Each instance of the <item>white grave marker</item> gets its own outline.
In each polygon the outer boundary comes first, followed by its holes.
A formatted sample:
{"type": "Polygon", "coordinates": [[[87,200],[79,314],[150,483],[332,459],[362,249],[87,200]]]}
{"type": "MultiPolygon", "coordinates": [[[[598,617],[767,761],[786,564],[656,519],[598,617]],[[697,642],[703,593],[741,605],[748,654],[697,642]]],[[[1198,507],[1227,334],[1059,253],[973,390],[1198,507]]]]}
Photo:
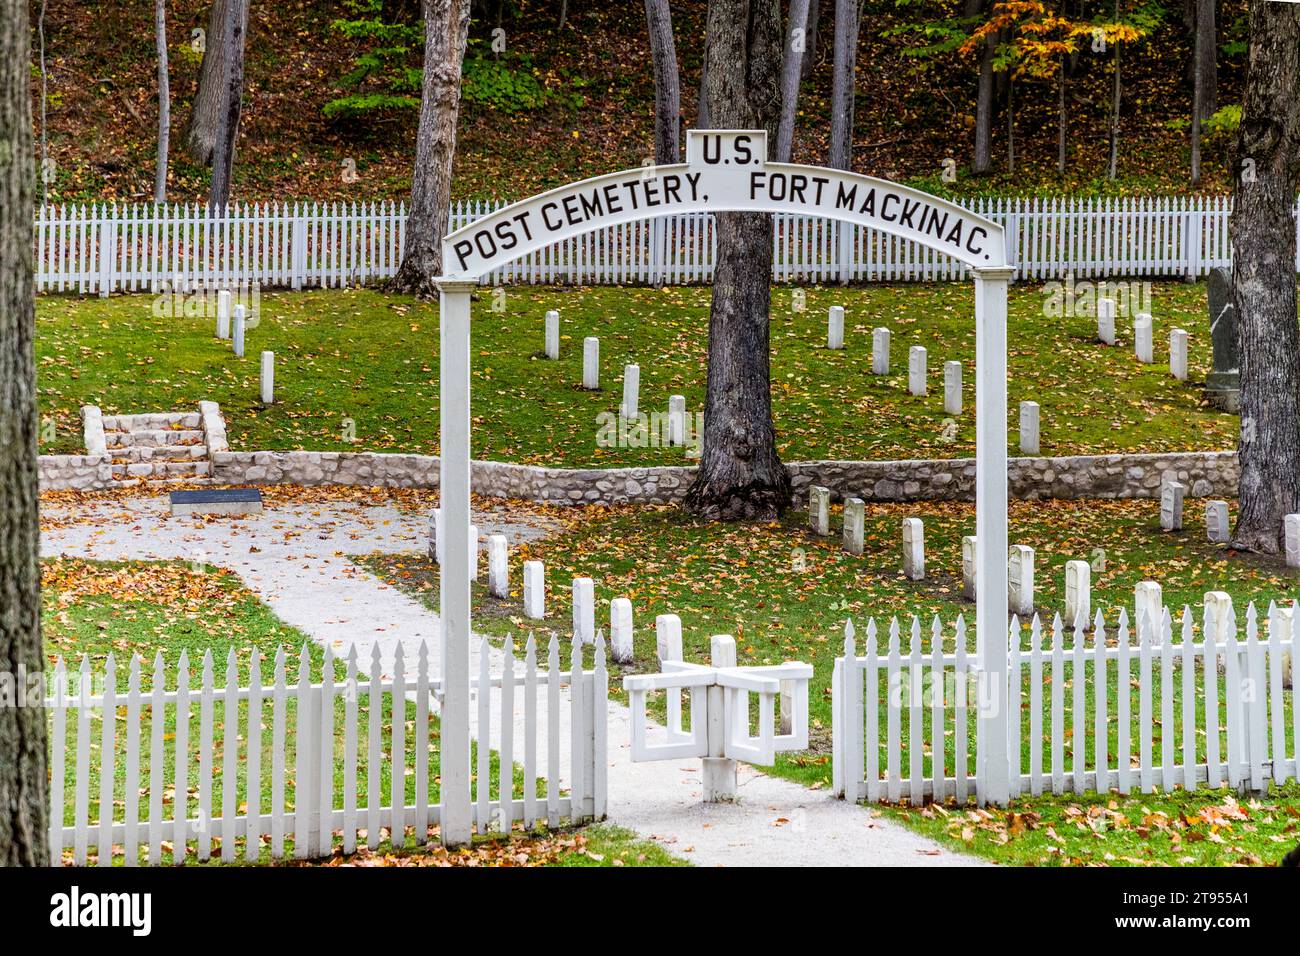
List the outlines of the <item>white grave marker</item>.
{"type": "Polygon", "coordinates": [[[1034,607],[1034,548],[1022,545],[1012,545],[1009,550],[1008,569],[1008,603],[1010,612],[1026,619],[1032,615],[1034,607]]]}
{"type": "Polygon", "coordinates": [[[1082,619],[1085,628],[1090,627],[1091,607],[1091,564],[1084,560],[1071,560],[1066,562],[1065,571],[1065,622],[1069,627],[1073,628],[1077,620],[1082,619]]]}
{"type": "Polygon", "coordinates": [[[587,390],[599,390],[599,339],[595,337],[588,337],[584,339],[583,358],[582,387],[587,390]]]}
{"type": "MultiPolygon", "coordinates": [[[[675,614],[663,614],[656,617],[656,646],[657,656],[661,666],[666,661],[681,661],[683,653],[682,644],[682,630],[680,617],[675,614]]],[[[681,727],[681,690],[677,688],[665,690],[667,726],[675,730],[681,727]]]]}
{"type": "Polygon", "coordinates": [[[231,336],[231,293],[227,290],[219,290],[217,297],[216,334],[219,339],[228,340],[231,336]]]}
{"type": "Polygon", "coordinates": [[[616,663],[625,664],[632,662],[633,658],[633,609],[629,598],[621,597],[610,601],[610,641],[611,657],[616,663]]]}
{"type": "Polygon", "coordinates": [[[1135,584],[1134,597],[1134,628],[1144,627],[1144,619],[1148,622],[1153,634],[1157,634],[1162,622],[1163,608],[1162,586],[1158,582],[1152,581],[1142,581],[1135,584]]]}
{"type": "Polygon", "coordinates": [[[842,306],[830,306],[828,313],[827,349],[840,350],[844,349],[844,310],[842,306]]]}
{"type": "Polygon", "coordinates": [[[816,535],[826,536],[830,534],[829,525],[829,514],[830,492],[828,488],[813,485],[809,490],[808,502],[809,526],[816,535]]]}
{"type": "Polygon", "coordinates": [[[862,555],[864,551],[864,503],[862,499],[856,498],[847,498],[844,503],[843,536],[843,549],[855,555],[862,555]]]}
{"type": "Polygon", "coordinates": [[[1037,402],[1023,401],[1019,405],[1020,423],[1019,446],[1022,454],[1036,456],[1040,453],[1040,408],[1037,402]]]}
{"type": "Polygon", "coordinates": [[[977,549],[977,540],[975,536],[963,536],[961,548],[962,558],[963,590],[963,596],[970,601],[976,601],[977,549]]]}
{"type": "Polygon", "coordinates": [[[620,410],[620,415],[625,419],[635,419],[638,413],[639,395],[639,364],[629,364],[624,366],[623,375],[623,400],[620,410]]]}
{"type": "Polygon", "coordinates": [[[1097,303],[1097,318],[1098,338],[1102,343],[1112,346],[1116,344],[1116,325],[1115,321],[1116,309],[1116,302],[1111,299],[1100,299],[1097,303]]]}
{"type": "Polygon", "coordinates": [[[944,365],[944,413],[953,416],[962,414],[963,399],[962,392],[962,364],[958,361],[947,361],[944,365]]]}
{"type": "Polygon", "coordinates": [[[547,359],[554,360],[559,359],[560,341],[560,318],[557,310],[548,310],[545,315],[544,326],[544,352],[547,359]]]}
{"type": "Polygon", "coordinates": [[[1180,328],[1173,328],[1170,333],[1170,367],[1172,376],[1177,380],[1186,381],[1188,377],[1188,333],[1180,328]]]}
{"type": "Polygon", "coordinates": [[[275,380],[274,367],[274,353],[270,351],[261,351],[260,378],[260,396],[262,405],[269,405],[274,403],[274,384],[275,380]]]}
{"type": "MultiPolygon", "coordinates": [[[[1226,642],[1228,635],[1233,629],[1234,614],[1232,600],[1228,593],[1220,591],[1205,592],[1203,599],[1203,633],[1207,639],[1212,635],[1216,643],[1226,642]]],[[[1223,663],[1221,659],[1218,667],[1223,668],[1223,663]]]]}
{"type": "Polygon", "coordinates": [[[589,577],[579,577],[572,580],[572,624],[573,640],[578,643],[585,644],[594,642],[595,632],[594,605],[594,581],[589,577]]]}
{"type": "Polygon", "coordinates": [[[1148,313],[1139,313],[1135,316],[1133,325],[1135,356],[1139,362],[1146,364],[1154,363],[1153,323],[1152,316],[1148,313]]]}
{"type": "Polygon", "coordinates": [[[925,576],[924,531],[922,520],[918,518],[904,518],[902,522],[903,570],[906,578],[914,581],[923,580],[925,576]]]}
{"type": "Polygon", "coordinates": [[[888,328],[878,327],[873,332],[872,361],[872,373],[876,375],[888,375],[890,368],[890,333],[888,328]]]}
{"type": "Polygon", "coordinates": [[[1284,517],[1284,539],[1286,564],[1290,567],[1300,567],[1300,514],[1289,514],[1284,517]]]}
{"type": "Polygon", "coordinates": [[[242,304],[236,304],[233,311],[233,350],[236,357],[243,358],[245,351],[246,309],[242,304]]]}
{"type": "Polygon", "coordinates": [[[1229,541],[1229,521],[1228,502],[1223,500],[1212,500],[1205,503],[1205,518],[1207,541],[1214,543],[1221,543],[1229,541]]]}
{"type": "Polygon", "coordinates": [[[488,537],[488,582],[489,592],[493,597],[506,598],[509,594],[508,571],[508,543],[506,537],[500,534],[493,534],[488,537]]]}
{"type": "Polygon", "coordinates": [[[681,395],[673,395],[669,397],[668,412],[669,445],[675,447],[684,446],[686,438],[686,415],[685,398],[681,395]]]}
{"type": "Polygon", "coordinates": [[[909,393],[914,396],[925,396],[927,392],[927,351],[925,347],[919,346],[914,346],[909,349],[909,393]]]}
{"type": "Polygon", "coordinates": [[[531,560],[524,563],[524,613],[525,617],[536,620],[545,619],[545,574],[543,562],[536,560],[531,560]]]}
{"type": "Polygon", "coordinates": [[[1183,524],[1183,510],[1186,487],[1180,483],[1171,481],[1164,484],[1161,489],[1160,522],[1162,529],[1168,531],[1181,531],[1183,524]]]}

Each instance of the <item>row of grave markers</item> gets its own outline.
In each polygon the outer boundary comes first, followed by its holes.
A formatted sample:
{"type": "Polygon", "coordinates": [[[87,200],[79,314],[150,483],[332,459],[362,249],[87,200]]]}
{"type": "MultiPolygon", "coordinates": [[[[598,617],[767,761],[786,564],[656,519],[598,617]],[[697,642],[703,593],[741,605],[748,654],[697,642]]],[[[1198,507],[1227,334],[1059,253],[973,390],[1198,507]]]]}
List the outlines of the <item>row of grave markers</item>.
{"type": "MultiPolygon", "coordinates": [[[[247,310],[243,304],[235,304],[232,310],[232,300],[231,291],[221,289],[217,294],[216,337],[224,341],[231,341],[234,354],[237,358],[243,358],[245,354],[245,343],[247,324],[247,310]]],[[[259,390],[261,404],[266,405],[274,404],[275,375],[273,351],[266,350],[261,352],[260,361],[259,390]]]]}
{"type": "MultiPolygon", "coordinates": [[[[1011,545],[1008,552],[1008,607],[1011,612],[1023,616],[1033,614],[1035,585],[1034,576],[1035,549],[1024,545],[1011,545]]],[[[1071,623],[1081,616],[1086,622],[1091,616],[1091,563],[1083,560],[1066,561],[1066,620],[1071,623]]],[[[926,566],[923,520],[910,516],[901,520],[903,574],[909,581],[925,580],[926,566]]],[[[865,540],[865,502],[860,497],[845,498],[843,510],[842,547],[848,554],[863,555],[865,540]]],[[[1160,518],[1162,530],[1182,531],[1185,486],[1177,482],[1168,482],[1162,488],[1160,518]]],[[[815,535],[830,537],[830,490],[822,485],[809,488],[808,509],[809,528],[815,535]]],[[[1228,502],[1224,500],[1208,500],[1205,506],[1206,539],[1213,544],[1229,541],[1228,502]]],[[[964,598],[974,602],[976,595],[976,536],[962,537],[962,589],[964,598]]],[[[1285,516],[1285,552],[1287,566],[1300,568],[1300,513],[1285,516]]],[[[1162,608],[1160,583],[1144,580],[1135,587],[1135,608],[1162,608]]]]}
{"type": "MultiPolygon", "coordinates": [[[[573,641],[583,644],[593,644],[603,636],[595,626],[594,580],[589,577],[575,577],[571,584],[573,641]]],[[[633,611],[630,599],[618,596],[610,601],[609,642],[611,659],[620,664],[630,663],[633,658],[633,611]]],[[[488,591],[491,596],[501,599],[509,598],[509,546],[507,537],[502,534],[490,534],[486,538],[488,561],[488,591]]],[[[544,620],[546,616],[546,577],[544,563],[539,560],[528,560],[523,563],[523,595],[524,617],[533,620],[544,620]]],[[[441,566],[444,559],[443,537],[441,533],[441,508],[434,508],[429,525],[429,558],[441,566]]],[[[470,580],[479,580],[479,530],[473,523],[470,527],[470,580]]]]}
{"type": "MultiPolygon", "coordinates": [[[[1141,364],[1154,364],[1153,318],[1149,312],[1139,312],[1134,315],[1133,326],[1135,356],[1141,364]]],[[[1188,377],[1188,332],[1180,327],[1170,330],[1169,347],[1169,367],[1174,378],[1180,381],[1186,381],[1188,377]]],[[[1097,318],[1097,338],[1104,344],[1111,346],[1116,345],[1116,302],[1112,299],[1099,299],[1096,304],[1097,318]]]]}

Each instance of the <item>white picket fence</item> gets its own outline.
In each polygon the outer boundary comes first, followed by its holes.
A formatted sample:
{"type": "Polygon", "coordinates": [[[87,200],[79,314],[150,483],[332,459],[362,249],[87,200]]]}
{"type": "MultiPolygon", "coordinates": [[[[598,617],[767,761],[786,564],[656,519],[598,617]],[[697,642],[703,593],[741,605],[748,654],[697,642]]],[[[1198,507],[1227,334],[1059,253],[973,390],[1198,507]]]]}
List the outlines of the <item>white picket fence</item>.
{"type": "MultiPolygon", "coordinates": [[[[341,287],[358,285],[393,276],[400,262],[406,218],[405,205],[378,203],[281,203],[232,206],[220,217],[201,205],[65,205],[40,207],[35,218],[36,290],[106,295],[112,292],[259,284],[263,288],[341,287]]],[[[1016,278],[1060,278],[1069,271],[1080,277],[1195,277],[1231,263],[1228,198],[1199,196],[1092,199],[974,199],[960,204],[1005,226],[1008,260],[1016,264],[1016,278]]],[[[681,284],[711,281],[716,250],[711,214],[694,213],[640,221],[602,230],[547,247],[485,277],[484,283],[681,284]]],[[[801,215],[775,216],[773,275],[774,281],[927,281],[965,278],[965,266],[933,250],[877,231],[801,215]]],[[[490,213],[505,203],[455,203],[449,222],[454,230],[490,213]]]]}
{"type": "MultiPolygon", "coordinates": [[[[1231,614],[1222,626],[1207,618],[1197,640],[1190,608],[1184,608],[1177,629],[1167,608],[1156,626],[1141,625],[1134,636],[1124,610],[1109,633],[1099,612],[1091,636],[1080,621],[1070,635],[1057,615],[1047,636],[1036,615],[1026,633],[1018,621],[1012,621],[1007,693],[994,696],[1013,705],[1008,726],[1011,794],[1129,792],[1228,786],[1257,792],[1299,778],[1300,708],[1283,680],[1294,659],[1293,610],[1269,606],[1267,634],[1261,635],[1254,604],[1247,609],[1244,641],[1231,614]]],[[[928,649],[922,646],[922,624],[914,617],[905,647],[896,617],[885,639],[869,621],[863,653],[859,653],[850,627],[833,675],[834,788],[847,799],[921,804],[934,799],[964,801],[975,795],[979,772],[975,685],[982,677],[960,616],[949,633],[936,617],[928,649]]]]}
{"type": "MultiPolygon", "coordinates": [[[[50,725],[50,863],[85,863],[140,865],[167,862],[257,860],[265,849],[272,858],[327,856],[338,837],[345,853],[362,841],[373,849],[386,828],[396,845],[426,843],[441,814],[437,794],[437,727],[432,723],[443,688],[430,674],[427,650],[422,646],[410,673],[399,645],[387,676],[375,645],[367,675],[359,671],[355,649],[340,663],[327,648],[315,683],[307,647],[298,654],[296,680],[282,649],[275,656],[273,681],[263,685],[260,665],[248,664],[243,685],[233,649],[226,660],[224,685],[214,685],[211,654],[203,656],[197,687],[193,686],[186,652],[171,671],[156,657],[149,688],[144,688],[141,660],[132,655],[123,690],[112,653],[98,675],[84,658],[76,674],[58,660],[46,704],[50,725]]],[[[596,643],[592,669],[584,669],[582,646],[575,643],[563,671],[559,641],[553,635],[543,661],[531,636],[518,659],[508,641],[499,673],[493,674],[487,640],[479,647],[480,673],[471,683],[477,711],[477,768],[471,817],[480,833],[598,819],[605,816],[607,681],[604,644],[596,643]]]]}

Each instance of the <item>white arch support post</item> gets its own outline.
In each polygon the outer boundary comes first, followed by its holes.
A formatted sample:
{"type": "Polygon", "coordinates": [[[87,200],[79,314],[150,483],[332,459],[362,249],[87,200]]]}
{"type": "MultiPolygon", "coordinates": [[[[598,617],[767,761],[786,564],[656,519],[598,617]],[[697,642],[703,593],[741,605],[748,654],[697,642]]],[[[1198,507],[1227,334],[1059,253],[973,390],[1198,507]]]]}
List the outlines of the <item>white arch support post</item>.
{"type": "MultiPolygon", "coordinates": [[[[442,680],[442,841],[450,846],[469,842],[471,830],[469,763],[470,531],[470,297],[481,278],[518,259],[560,242],[628,222],[699,212],[749,211],[822,217],[901,237],[955,258],[970,267],[974,279],[977,338],[976,388],[977,456],[977,630],[981,651],[978,797],[981,803],[1006,804],[1012,790],[1007,737],[1012,712],[1008,704],[1007,538],[1006,297],[1011,274],[1003,227],[951,202],[902,185],[841,170],[767,161],[766,132],[747,130],[688,130],[686,163],[630,169],[574,183],[504,207],[444,237],[444,276],[438,280],[441,305],[441,508],[446,560],[441,564],[442,680]]],[[[670,265],[658,260],[651,272],[656,280],[670,265]]]]}

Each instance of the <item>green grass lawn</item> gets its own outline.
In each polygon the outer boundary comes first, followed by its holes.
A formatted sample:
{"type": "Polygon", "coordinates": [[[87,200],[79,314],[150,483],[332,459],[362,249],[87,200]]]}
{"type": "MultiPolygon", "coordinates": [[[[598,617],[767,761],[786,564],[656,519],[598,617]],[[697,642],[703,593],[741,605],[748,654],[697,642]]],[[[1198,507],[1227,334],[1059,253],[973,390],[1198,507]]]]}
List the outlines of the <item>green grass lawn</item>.
{"type": "MultiPolygon", "coordinates": [[[[240,360],[215,335],[211,317],[155,317],[148,294],[92,299],[42,295],[38,303],[38,382],[42,413],[55,432],[43,452],[82,451],[78,407],[95,403],[109,413],[193,408],[200,399],[218,400],[226,413],[232,448],[437,452],[438,433],[438,306],[367,290],[263,294],[259,326],[248,333],[247,355],[240,360]],[[277,403],[263,408],[258,397],[259,352],[277,353],[277,403]],[[343,438],[348,419],[354,423],[355,443],[343,438]]],[[[541,464],[609,467],[684,462],[683,449],[597,447],[598,416],[619,407],[623,364],[640,364],[642,412],[666,411],[669,394],[683,394],[691,412],[703,409],[710,290],[704,287],[559,289],[506,286],[499,313],[491,289],[473,306],[474,457],[541,464]],[[580,390],[582,339],[600,337],[602,391],[580,390]],[[542,360],[544,312],[554,307],[562,316],[561,360],[542,360]]],[[[974,453],[974,303],[969,283],[772,290],[772,392],[780,452],[786,460],[966,457],[974,453]],[[947,359],[964,362],[964,412],[950,425],[943,411],[943,364],[947,359]],[[928,348],[928,397],[907,394],[907,349],[917,344],[928,348]],[[892,373],[870,375],[872,328],[892,330],[892,373]],[[826,350],[826,311],[834,303],[846,307],[846,350],[826,350]]],[[[1235,448],[1238,420],[1203,405],[1200,387],[1211,361],[1203,284],[1162,283],[1151,289],[1157,363],[1143,366],[1133,357],[1131,320],[1118,318],[1119,346],[1096,344],[1094,318],[1046,316],[1041,285],[1013,286],[1009,304],[1009,379],[1012,452],[1018,447],[1016,408],[1021,399],[1040,403],[1043,454],[1235,448]],[[1175,325],[1190,332],[1191,381],[1178,383],[1167,372],[1167,340],[1175,325]]]]}
{"type": "MultiPolygon", "coordinates": [[[[947,623],[961,612],[974,634],[973,606],[960,597],[960,536],[973,533],[973,508],[964,504],[867,505],[866,555],[857,558],[840,550],[837,538],[820,539],[807,534],[797,513],[778,524],[720,526],[698,523],[677,509],[587,509],[551,538],[522,545],[511,554],[512,595],[501,601],[476,590],[475,629],[491,635],[570,630],[569,580],[580,573],[596,579],[598,627],[607,625],[607,600],[624,595],[633,601],[636,623],[634,664],[612,669],[611,689],[617,695],[622,674],[657,670],[653,616],[669,612],[681,615],[686,659],[706,661],[710,634],[734,634],[741,663],[768,664],[796,658],[815,665],[810,697],[811,748],[805,753],[778,756],[776,773],[817,789],[830,784],[831,668],[842,649],[842,621],[852,616],[861,635],[870,614],[884,630],[891,615],[920,615],[927,649],[929,619],[937,613],[947,623]],[[926,523],[927,581],[911,583],[900,574],[900,519],[920,515],[926,523]],[[522,618],[522,561],[541,558],[548,568],[548,619],[539,623],[522,618]]],[[[1233,595],[1243,621],[1246,601],[1291,600],[1299,575],[1276,560],[1246,557],[1204,542],[1202,518],[1190,509],[1184,533],[1162,533],[1155,501],[1012,503],[1011,541],[1036,547],[1039,611],[1048,616],[1063,605],[1065,560],[1104,557],[1104,570],[1094,571],[1093,598],[1113,630],[1120,605],[1130,607],[1136,581],[1161,581],[1168,606],[1192,605],[1196,618],[1204,591],[1224,588],[1233,595]]],[[[1092,799],[1068,797],[1021,798],[1012,809],[1024,818],[1009,834],[1000,830],[1000,814],[982,820],[988,827],[949,824],[966,811],[889,808],[884,811],[958,845],[1005,861],[1049,863],[1135,857],[1133,846],[1119,852],[1089,825],[1086,834],[1073,826],[1078,816],[1071,808],[1092,806],[1092,799]],[[1066,819],[1052,830],[1065,842],[1059,853],[1047,849],[1057,843],[1029,814],[1066,819]]],[[[1188,856],[1207,864],[1233,862],[1233,852],[1268,859],[1276,837],[1290,840],[1294,821],[1289,810],[1272,814],[1243,803],[1249,816],[1245,823],[1228,814],[1214,826],[1235,828],[1235,840],[1190,837],[1177,841],[1156,827],[1157,838],[1143,844],[1152,862],[1175,862],[1188,856]]],[[[1164,812],[1171,832],[1188,827],[1189,807],[1224,807],[1227,791],[1098,797],[1105,816],[1113,798],[1129,821],[1164,812]]],[[[365,565],[432,603],[436,598],[436,569],[421,555],[363,559],[365,565]]],[[[1181,690],[1174,690],[1176,722],[1168,737],[1181,754],[1181,690]]],[[[1296,806],[1297,789],[1290,786],[1260,806],[1296,806]]],[[[1155,754],[1161,755],[1160,694],[1154,692],[1155,754]]],[[[1087,726],[1091,729],[1093,690],[1091,666],[1085,668],[1087,726]]],[[[1026,717],[1021,759],[1027,770],[1030,744],[1026,717]]],[[[1113,693],[1110,700],[1112,761],[1116,752],[1113,693]]],[[[1072,767],[1072,742],[1066,741],[1065,772],[1072,767]]]]}
{"type": "MultiPolygon", "coordinates": [[[[61,656],[74,672],[83,654],[94,674],[101,674],[110,652],[118,663],[118,691],[125,691],[127,666],[133,653],[143,657],[142,690],[151,689],[154,656],[162,654],[168,688],[174,687],[175,667],[183,651],[189,656],[193,692],[189,724],[188,807],[191,818],[197,811],[200,785],[200,709],[197,697],[203,653],[211,652],[216,687],[224,685],[226,653],[235,650],[242,685],[254,652],[260,653],[264,687],[274,680],[274,656],[281,646],[288,652],[288,682],[296,682],[299,647],[307,646],[311,680],[320,682],[324,657],[319,647],[280,621],[228,572],[178,563],[102,563],[60,559],[43,564],[44,642],[51,664],[61,656]]],[[[415,853],[475,865],[538,863],[546,865],[615,865],[662,865],[670,856],[617,829],[582,827],[561,835],[516,834],[479,839],[464,853],[415,848],[413,837],[395,847],[386,835],[377,849],[362,853],[367,865],[405,864],[399,859],[415,853]]],[[[101,780],[101,712],[93,711],[86,727],[89,737],[87,821],[98,821],[101,780]]],[[[173,706],[164,712],[162,803],[164,819],[171,820],[176,800],[175,745],[177,729],[173,706]]],[[[224,748],[225,707],[218,696],[213,705],[212,812],[219,816],[223,805],[222,768],[231,755],[224,748]]],[[[64,782],[64,824],[75,823],[76,748],[80,730],[73,711],[69,711],[64,782]]],[[[139,818],[148,817],[152,764],[150,708],[142,707],[139,818]]],[[[358,698],[358,817],[364,826],[368,769],[364,741],[369,719],[369,697],[363,694],[358,698]]],[[[118,721],[113,797],[115,818],[122,819],[126,798],[125,719],[118,721]]],[[[296,762],[296,707],[289,700],[286,715],[286,808],[293,809],[296,762]]],[[[271,706],[268,700],[262,709],[262,813],[271,810],[271,706]]],[[[391,773],[387,752],[395,718],[390,699],[380,715],[384,756],[378,777],[380,802],[390,801],[391,773]]],[[[248,706],[239,703],[234,758],[244,767],[248,759],[248,706]]],[[[400,715],[405,725],[405,753],[414,754],[418,730],[414,702],[408,701],[400,715]]],[[[437,747],[429,752],[429,801],[439,800],[437,747]]],[[[244,813],[250,803],[246,774],[241,771],[234,797],[237,813],[244,813]]],[[[345,777],[342,739],[335,748],[335,789],[340,792],[345,777]]],[[[495,751],[490,758],[492,799],[497,797],[500,768],[495,751]]],[[[271,845],[266,838],[253,856],[259,863],[271,862],[271,845]]],[[[405,805],[415,804],[415,775],[407,774],[405,805]]],[[[342,727],[345,703],[337,700],[334,726],[342,727]]],[[[171,839],[165,841],[162,863],[172,861],[171,839]]],[[[523,787],[522,771],[516,766],[513,776],[516,789],[523,787]]],[[[437,718],[431,718],[431,736],[438,737],[437,718]]],[[[340,858],[341,842],[336,838],[336,858],[340,858]]],[[[292,848],[292,830],[284,842],[292,848]]]]}

